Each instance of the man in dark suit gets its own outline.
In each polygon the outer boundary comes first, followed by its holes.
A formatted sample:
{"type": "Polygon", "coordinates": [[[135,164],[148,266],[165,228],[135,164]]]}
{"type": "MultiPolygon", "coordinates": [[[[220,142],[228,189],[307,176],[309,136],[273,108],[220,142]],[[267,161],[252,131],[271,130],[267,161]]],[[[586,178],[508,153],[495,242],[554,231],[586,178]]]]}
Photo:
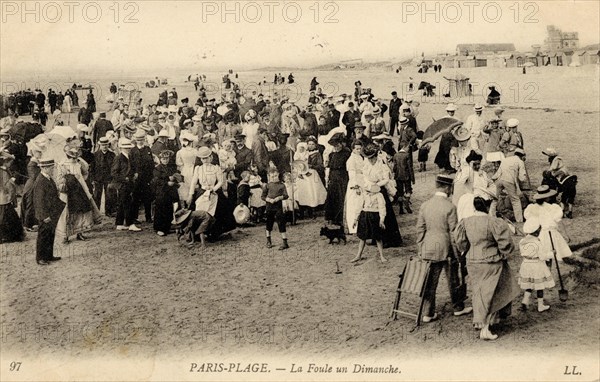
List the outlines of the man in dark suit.
{"type": "Polygon", "coordinates": [[[342,123],[345,125],[347,133],[346,135],[347,141],[347,146],[351,148],[353,134],[354,132],[355,124],[360,121],[360,113],[355,107],[354,102],[348,102],[348,110],[344,114],[342,118],[342,123]]]}
{"type": "Polygon", "coordinates": [[[119,144],[120,154],[115,157],[111,170],[111,174],[117,190],[117,203],[116,226],[116,230],[127,230],[135,232],[142,231],[134,223],[134,212],[132,208],[133,200],[132,194],[135,176],[134,168],[130,161],[130,150],[134,147],[130,140],[126,138],[119,138],[119,144]]]}
{"type": "Polygon", "coordinates": [[[398,92],[394,91],[391,93],[392,97],[390,101],[389,109],[390,119],[390,129],[389,134],[393,136],[395,132],[398,125],[399,118],[400,112],[400,108],[403,102],[397,97],[397,93],[398,92]]]}
{"type": "Polygon", "coordinates": [[[55,92],[51,89],[49,89],[48,96],[48,100],[50,108],[50,112],[52,113],[56,110],[57,96],[55,92]]]}
{"type": "Polygon", "coordinates": [[[99,115],[99,119],[95,123],[93,129],[92,136],[92,140],[95,146],[101,138],[106,136],[106,131],[114,131],[114,127],[111,121],[106,119],[106,113],[102,111],[99,115]]]}
{"type": "Polygon", "coordinates": [[[143,203],[146,222],[152,222],[152,208],[153,194],[150,185],[152,181],[155,164],[152,151],[146,144],[146,133],[139,129],[133,136],[135,142],[135,146],[131,151],[130,159],[134,170],[134,177],[135,177],[133,193],[133,206],[134,222],[138,217],[139,206],[143,203]]]}
{"type": "Polygon", "coordinates": [[[56,227],[60,216],[64,208],[65,204],[60,200],[58,190],[53,178],[55,167],[54,159],[48,160],[41,160],[39,164],[41,172],[34,183],[33,194],[33,200],[35,216],[39,223],[38,234],[36,246],[36,262],[40,265],[47,265],[62,258],[53,256],[53,250],[56,227]]]}
{"type": "Polygon", "coordinates": [[[237,134],[235,137],[236,144],[235,148],[236,154],[236,164],[234,169],[234,173],[237,178],[240,178],[242,172],[250,169],[250,166],[253,160],[253,154],[251,150],[245,145],[246,136],[242,134],[237,134]]]}
{"type": "Polygon", "coordinates": [[[109,150],[109,138],[102,136],[98,142],[100,148],[94,155],[94,159],[90,172],[94,187],[93,194],[94,200],[99,209],[100,208],[103,191],[105,196],[105,212],[106,216],[112,216],[114,213],[114,199],[111,191],[109,191],[108,186],[112,179],[111,172],[111,168],[115,158],[115,153],[109,150]]]}
{"type": "Polygon", "coordinates": [[[420,208],[417,223],[417,249],[419,256],[422,260],[430,262],[430,271],[428,281],[424,291],[423,322],[430,322],[435,320],[439,317],[435,311],[436,297],[436,292],[441,272],[445,271],[448,287],[452,302],[455,316],[460,316],[472,312],[472,307],[465,308],[464,302],[466,298],[464,289],[460,288],[459,275],[459,263],[458,254],[454,240],[453,232],[457,224],[457,211],[449,198],[452,192],[453,178],[443,175],[438,175],[436,179],[436,192],[433,197],[422,204],[420,208]]]}
{"type": "Polygon", "coordinates": [[[35,102],[39,110],[44,110],[44,108],[46,97],[42,91],[38,90],[36,90],[35,102]]]}
{"type": "Polygon", "coordinates": [[[393,160],[394,164],[393,169],[394,177],[397,184],[397,193],[399,205],[399,213],[404,215],[404,208],[406,208],[406,212],[412,213],[410,205],[410,198],[412,194],[412,186],[415,182],[414,172],[409,150],[410,150],[409,145],[405,145],[394,155],[393,160]]]}
{"type": "Polygon", "coordinates": [[[339,111],[336,109],[334,104],[330,104],[329,109],[326,114],[326,123],[330,130],[339,126],[341,116],[339,111]]]}

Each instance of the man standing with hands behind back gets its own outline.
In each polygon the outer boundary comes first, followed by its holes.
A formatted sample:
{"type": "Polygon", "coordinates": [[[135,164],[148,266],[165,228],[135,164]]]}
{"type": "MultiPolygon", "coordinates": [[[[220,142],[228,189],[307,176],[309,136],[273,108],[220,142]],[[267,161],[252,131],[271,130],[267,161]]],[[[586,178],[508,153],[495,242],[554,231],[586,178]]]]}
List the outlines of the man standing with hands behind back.
{"type": "Polygon", "coordinates": [[[438,175],[436,179],[436,192],[433,197],[422,204],[419,213],[417,223],[417,247],[419,256],[422,260],[430,262],[430,268],[428,280],[424,293],[424,311],[423,322],[427,323],[435,320],[439,317],[436,312],[436,292],[441,272],[445,271],[455,316],[460,316],[472,312],[472,307],[465,308],[464,302],[466,294],[463,288],[459,288],[459,261],[456,257],[454,250],[455,246],[452,234],[457,224],[457,211],[450,199],[452,192],[453,178],[443,175],[438,175]]]}
{"type": "Polygon", "coordinates": [[[41,172],[35,182],[33,190],[33,200],[35,216],[39,223],[38,235],[36,246],[36,260],[38,265],[48,265],[54,261],[62,259],[53,255],[53,250],[56,227],[60,216],[66,204],[60,200],[58,190],[55,182],[53,176],[55,169],[55,163],[53,159],[39,161],[39,165],[41,172]]]}

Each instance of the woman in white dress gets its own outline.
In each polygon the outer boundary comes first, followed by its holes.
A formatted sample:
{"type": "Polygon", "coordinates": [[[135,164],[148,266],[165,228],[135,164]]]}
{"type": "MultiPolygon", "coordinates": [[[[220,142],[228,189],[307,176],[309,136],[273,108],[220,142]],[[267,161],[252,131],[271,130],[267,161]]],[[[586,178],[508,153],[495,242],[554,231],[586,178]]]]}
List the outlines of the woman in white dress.
{"type": "MultiPolygon", "coordinates": [[[[299,163],[295,166],[298,173],[298,177],[296,181],[297,193],[295,193],[295,197],[298,203],[301,207],[309,208],[309,215],[314,218],[314,211],[313,209],[324,204],[327,196],[327,192],[318,172],[309,166],[309,160],[310,154],[308,150],[308,144],[304,142],[299,142],[293,159],[299,163]]],[[[315,145],[315,141],[314,137],[308,137],[311,141],[311,147],[315,145]]]]}
{"type": "Polygon", "coordinates": [[[189,206],[193,205],[195,210],[204,211],[211,215],[215,220],[213,224],[206,233],[206,236],[216,238],[221,234],[235,229],[237,225],[233,215],[233,207],[225,196],[222,189],[224,182],[224,175],[219,165],[212,164],[213,158],[213,153],[210,148],[203,146],[198,149],[197,156],[201,159],[202,164],[194,168],[191,184],[188,192],[187,201],[189,206]]]}
{"type": "Polygon", "coordinates": [[[197,149],[192,145],[198,138],[188,133],[182,133],[181,139],[182,147],[176,154],[176,165],[183,177],[183,182],[178,190],[180,200],[187,200],[188,195],[190,188],[194,171],[194,167],[197,156],[197,149]]]}
{"type": "Polygon", "coordinates": [[[63,112],[67,113],[71,113],[72,109],[72,101],[71,97],[69,93],[68,93],[64,96],[63,107],[63,112]]]}
{"type": "Polygon", "coordinates": [[[346,220],[349,232],[349,234],[356,234],[357,230],[357,226],[354,223],[358,217],[362,209],[363,200],[362,193],[364,185],[364,178],[362,172],[364,165],[364,160],[361,155],[363,147],[361,141],[356,140],[352,145],[352,154],[346,163],[346,167],[349,176],[349,180],[346,195],[346,204],[345,208],[346,212],[346,220]]]}
{"type": "Polygon", "coordinates": [[[377,145],[370,143],[363,148],[364,164],[362,172],[364,179],[364,188],[369,187],[376,183],[381,189],[380,191],[384,198],[386,206],[386,213],[384,225],[385,225],[383,243],[384,248],[395,247],[400,247],[403,243],[394,211],[391,202],[390,196],[386,186],[392,179],[392,173],[388,165],[383,162],[378,156],[379,150],[377,145]]]}
{"type": "Polygon", "coordinates": [[[242,123],[242,134],[246,136],[245,144],[247,148],[252,149],[252,145],[255,137],[257,135],[258,129],[260,125],[256,120],[256,112],[253,110],[249,110],[244,117],[245,123],[242,123]]]}
{"type": "Polygon", "coordinates": [[[87,239],[82,233],[89,231],[93,226],[101,223],[101,215],[94,201],[86,183],[89,166],[85,161],[79,158],[79,148],[72,145],[67,145],[64,150],[68,158],[57,166],[57,176],[56,174],[57,187],[60,192],[59,198],[66,203],[65,207],[59,219],[56,230],[56,234],[58,238],[62,238],[64,242],[68,242],[71,236],[76,235],[77,239],[83,241],[87,239]]]}
{"type": "Polygon", "coordinates": [[[567,242],[558,229],[558,225],[561,221],[563,216],[563,211],[559,204],[551,202],[558,192],[551,189],[546,185],[539,186],[536,193],[533,198],[535,203],[528,205],[523,214],[525,220],[536,219],[540,222],[541,230],[539,237],[545,252],[550,252],[554,249],[559,260],[571,256],[572,252],[567,242]]]}

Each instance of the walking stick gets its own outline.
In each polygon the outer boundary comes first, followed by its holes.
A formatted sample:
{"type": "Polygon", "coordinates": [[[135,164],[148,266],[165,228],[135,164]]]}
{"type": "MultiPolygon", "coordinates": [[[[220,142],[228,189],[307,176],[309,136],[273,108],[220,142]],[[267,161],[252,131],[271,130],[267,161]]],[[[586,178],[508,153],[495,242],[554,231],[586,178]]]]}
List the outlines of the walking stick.
{"type": "Polygon", "coordinates": [[[559,279],[560,286],[559,295],[559,299],[564,302],[568,300],[568,292],[564,287],[562,278],[559,267],[558,260],[556,254],[555,248],[551,232],[549,231],[548,233],[549,235],[553,253],[554,258],[556,263],[556,267],[559,279]]]}

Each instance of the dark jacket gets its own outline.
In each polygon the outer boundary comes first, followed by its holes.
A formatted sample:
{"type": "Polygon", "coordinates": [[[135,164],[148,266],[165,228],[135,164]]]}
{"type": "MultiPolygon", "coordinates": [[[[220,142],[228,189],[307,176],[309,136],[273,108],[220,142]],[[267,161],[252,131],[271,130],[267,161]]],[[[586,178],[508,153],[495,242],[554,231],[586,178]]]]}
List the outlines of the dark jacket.
{"type": "Polygon", "coordinates": [[[331,110],[331,108],[326,114],[326,123],[330,129],[332,129],[339,126],[339,122],[341,116],[339,111],[335,109],[331,110]]]}
{"type": "Polygon", "coordinates": [[[347,131],[352,132],[356,122],[361,120],[360,119],[360,112],[357,110],[349,110],[344,113],[344,115],[342,118],[342,123],[346,126],[347,130],[347,131]]]}
{"type": "Polygon", "coordinates": [[[411,181],[414,185],[415,181],[414,172],[410,155],[410,153],[404,151],[400,151],[395,154],[393,158],[394,166],[393,165],[394,178],[398,181],[411,181]]]}
{"type": "Polygon", "coordinates": [[[78,122],[82,124],[89,125],[93,118],[93,116],[92,112],[89,108],[83,107],[79,109],[78,118],[78,122]]]}
{"type": "Polygon", "coordinates": [[[97,143],[100,138],[105,136],[107,131],[114,131],[114,127],[111,121],[103,118],[97,120],[94,126],[93,132],[92,135],[92,139],[94,143],[97,143]]]}
{"type": "Polygon", "coordinates": [[[94,160],[91,166],[92,181],[102,183],[109,183],[112,179],[111,172],[111,168],[115,158],[115,153],[109,150],[105,153],[99,150],[94,155],[94,160]]]}
{"type": "Polygon", "coordinates": [[[60,200],[57,187],[54,181],[41,174],[36,179],[33,189],[33,201],[36,219],[41,222],[47,218],[51,218],[52,224],[56,225],[65,205],[65,203],[60,200]]]}
{"type": "Polygon", "coordinates": [[[242,172],[249,169],[253,159],[253,152],[245,146],[241,149],[235,148],[236,152],[236,160],[237,162],[234,169],[234,173],[238,178],[242,172]]]}
{"type": "Polygon", "coordinates": [[[136,146],[131,150],[130,154],[131,164],[134,170],[134,173],[138,174],[137,182],[141,184],[145,185],[149,184],[153,176],[155,164],[152,151],[149,147],[145,146],[140,149],[136,146]]]}
{"type": "Polygon", "coordinates": [[[111,174],[113,178],[113,182],[118,185],[129,185],[133,182],[134,170],[133,166],[130,164],[130,160],[121,152],[114,160],[111,169],[111,174]]]}
{"type": "Polygon", "coordinates": [[[395,101],[393,98],[390,102],[389,109],[389,113],[390,117],[394,117],[398,118],[399,116],[399,110],[402,104],[402,102],[399,97],[395,101]]]}
{"type": "Polygon", "coordinates": [[[257,167],[259,171],[265,171],[268,169],[269,161],[269,154],[264,140],[261,136],[256,136],[253,142],[252,147],[253,157],[254,163],[257,167]]]}
{"type": "Polygon", "coordinates": [[[177,182],[172,186],[168,186],[169,177],[174,175],[175,171],[167,166],[160,164],[153,169],[153,179],[152,183],[157,203],[173,203],[179,200],[179,196],[177,191],[178,187],[177,182]]]}

